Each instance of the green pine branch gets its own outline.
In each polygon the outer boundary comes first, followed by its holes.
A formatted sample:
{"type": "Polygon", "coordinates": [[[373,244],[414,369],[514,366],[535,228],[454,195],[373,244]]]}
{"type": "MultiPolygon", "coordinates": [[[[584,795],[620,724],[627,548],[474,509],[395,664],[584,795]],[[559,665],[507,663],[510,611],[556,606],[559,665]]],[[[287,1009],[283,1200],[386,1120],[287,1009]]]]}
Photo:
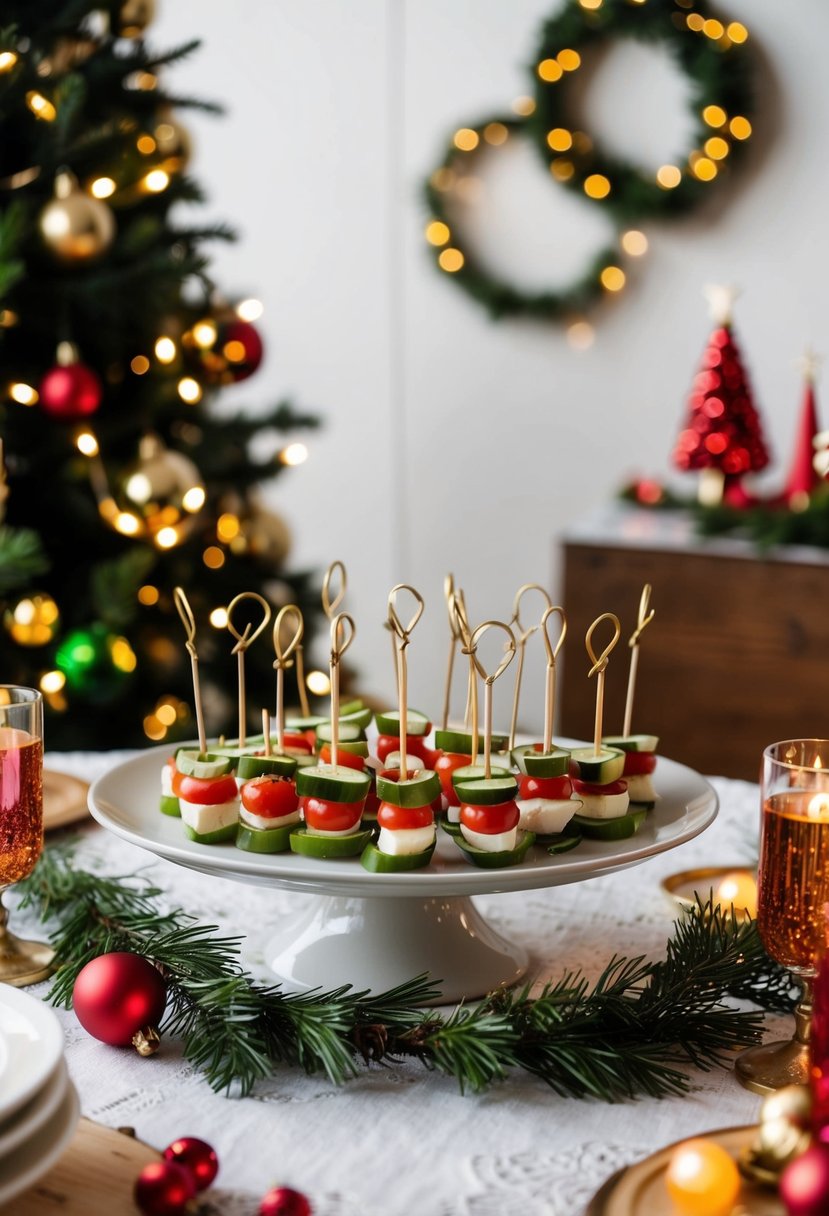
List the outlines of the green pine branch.
{"type": "Polygon", "coordinates": [[[0,526],[0,594],[3,595],[12,590],[27,584],[50,569],[50,563],[45,552],[39,535],[32,529],[0,526]]]}
{"type": "Polygon", "coordinates": [[[91,958],[111,950],[129,949],[150,959],[168,980],[168,1003],[163,1029],[183,1041],[185,1055],[217,1091],[247,1092],[279,1064],[292,1065],[341,1083],[358,1073],[360,1062],[390,1065],[409,1057],[456,1080],[461,1090],[484,1090],[518,1068],[538,1077],[560,1095],[616,1100],[683,1093],[689,1088],[688,1064],[706,1068],[725,1063],[732,1050],[759,1040],[763,1014],[735,1009],[723,1002],[730,993],[779,1009],[785,985],[782,971],[764,955],[754,923],[738,924],[708,902],[677,923],[662,962],[614,957],[592,987],[580,973],[568,973],[533,998],[528,990],[500,991],[475,1008],[461,1006],[446,1018],[420,1008],[436,994],[425,976],[375,996],[348,988],[294,995],[256,982],[240,968],[238,938],[221,936],[215,927],[199,925],[181,909],[165,910],[162,890],[135,878],[109,878],[74,868],[69,850],[51,849],[44,854],[31,877],[22,884],[25,899],[53,929],[51,937],[60,964],[49,998],[68,1008],[76,975],[91,958]]]}

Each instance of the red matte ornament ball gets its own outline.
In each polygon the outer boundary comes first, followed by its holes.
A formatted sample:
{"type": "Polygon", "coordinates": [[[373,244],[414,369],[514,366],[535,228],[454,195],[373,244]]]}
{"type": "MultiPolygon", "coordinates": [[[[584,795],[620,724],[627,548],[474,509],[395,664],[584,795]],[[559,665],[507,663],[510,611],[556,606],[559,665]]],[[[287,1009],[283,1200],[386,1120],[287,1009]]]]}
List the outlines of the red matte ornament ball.
{"type": "Polygon", "coordinates": [[[139,1210],[147,1216],[181,1216],[188,1211],[188,1206],[196,1195],[196,1186],[192,1174],[181,1165],[166,1160],[159,1162],[154,1162],[144,1167],[137,1178],[134,1188],[134,1197],[139,1210]]]}
{"type": "Polygon", "coordinates": [[[39,388],[40,404],[46,413],[58,420],[72,421],[92,415],[97,411],[102,401],[103,391],[100,379],[92,369],[78,361],[67,365],[56,365],[45,374],[39,388]]]}
{"type": "Polygon", "coordinates": [[[780,1178],[779,1193],[789,1216],[824,1216],[829,1210],[829,1145],[817,1141],[787,1166],[780,1178]]]}
{"type": "Polygon", "coordinates": [[[144,957],[128,952],[114,952],[99,956],[88,963],[77,976],[73,990],[73,1007],[80,1023],[89,1034],[105,1043],[121,1046],[129,1045],[137,1032],[147,1027],[157,1027],[164,1012],[167,996],[165,982],[159,973],[144,957]]]}
{"type": "Polygon", "coordinates": [[[221,349],[226,360],[230,377],[237,382],[246,379],[258,369],[263,359],[264,349],[262,338],[257,330],[251,323],[236,319],[221,327],[220,332],[221,349]]]}
{"type": "Polygon", "coordinates": [[[313,1216],[313,1210],[307,1198],[301,1193],[289,1187],[278,1187],[267,1192],[261,1201],[259,1209],[259,1216],[313,1216]]]}
{"type": "Polygon", "coordinates": [[[172,1161],[191,1172],[197,1190],[202,1191],[209,1187],[216,1177],[219,1169],[218,1156],[210,1144],[196,1137],[180,1137],[171,1143],[164,1151],[163,1155],[166,1161],[172,1161]]]}

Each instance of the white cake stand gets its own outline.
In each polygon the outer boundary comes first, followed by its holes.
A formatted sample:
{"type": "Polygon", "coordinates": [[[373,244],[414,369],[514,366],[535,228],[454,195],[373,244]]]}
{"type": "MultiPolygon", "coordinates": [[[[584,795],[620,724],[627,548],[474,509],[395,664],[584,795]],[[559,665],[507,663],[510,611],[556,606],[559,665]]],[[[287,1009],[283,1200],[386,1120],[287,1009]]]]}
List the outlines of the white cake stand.
{"type": "Polygon", "coordinates": [[[229,844],[209,846],[187,840],[180,821],[159,812],[160,772],[170,750],[155,748],[115,766],[90,787],[89,808],[97,821],[122,838],[174,863],[214,876],[317,894],[307,909],[279,927],[265,953],[271,967],[286,989],[299,991],[347,984],[379,992],[426,972],[439,981],[443,1002],[483,996],[500,985],[515,983],[527,971],[526,950],[498,934],[472,905],[471,895],[528,890],[577,882],[630,867],[694,838],[714,820],[719,805],[713,787],[692,769],[660,758],[655,782],[661,798],[635,837],[617,842],[583,841],[576,849],[552,858],[541,845],[531,849],[522,865],[499,870],[481,870],[468,863],[453,841],[439,829],[437,847],[429,868],[386,876],[365,871],[357,858],[323,862],[293,854],[255,855],[229,844]]]}

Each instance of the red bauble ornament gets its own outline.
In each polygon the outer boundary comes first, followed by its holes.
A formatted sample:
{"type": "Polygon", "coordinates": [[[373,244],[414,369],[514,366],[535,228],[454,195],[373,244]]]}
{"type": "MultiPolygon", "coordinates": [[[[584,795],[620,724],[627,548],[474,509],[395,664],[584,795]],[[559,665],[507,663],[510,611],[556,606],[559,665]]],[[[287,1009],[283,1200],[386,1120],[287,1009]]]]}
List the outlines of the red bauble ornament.
{"type": "Polygon", "coordinates": [[[313,1216],[313,1210],[307,1198],[299,1192],[289,1187],[278,1187],[267,1192],[261,1201],[259,1209],[259,1216],[313,1216]]]}
{"type": "Polygon", "coordinates": [[[56,365],[45,374],[39,388],[40,403],[47,414],[58,420],[74,421],[94,414],[101,404],[103,393],[101,381],[93,370],[79,361],[64,365],[56,365]]]}
{"type": "Polygon", "coordinates": [[[227,362],[229,375],[233,381],[241,381],[253,374],[260,366],[264,352],[263,342],[259,333],[251,323],[236,318],[220,328],[220,336],[221,350],[227,362]]]}
{"type": "Polygon", "coordinates": [[[788,1216],[824,1216],[829,1210],[829,1145],[819,1142],[813,1144],[787,1166],[780,1178],[779,1193],[785,1205],[788,1216]]]}
{"type": "Polygon", "coordinates": [[[262,362],[264,351],[262,338],[254,325],[241,319],[228,309],[197,322],[184,336],[182,342],[189,364],[199,379],[213,386],[224,385],[245,380],[257,370],[262,362]]]}
{"type": "MultiPolygon", "coordinates": [[[[76,979],[73,991],[73,1006],[81,1025],[94,1037],[108,1044],[123,1046],[129,1045],[147,1028],[156,1028],[162,1017],[166,1003],[166,986],[160,974],[144,957],[128,952],[115,952],[96,957],[82,969],[76,979]]],[[[142,1054],[149,1054],[138,1040],[134,1044],[142,1054]]]]}
{"type": "Polygon", "coordinates": [[[134,1189],[134,1197],[137,1205],[145,1216],[180,1216],[188,1211],[188,1206],[196,1194],[196,1186],[192,1175],[188,1170],[174,1162],[165,1161],[151,1163],[143,1168],[136,1181],[134,1189]]]}
{"type": "Polygon", "coordinates": [[[219,1165],[217,1154],[209,1144],[195,1137],[180,1137],[170,1144],[163,1152],[165,1160],[172,1161],[191,1172],[197,1190],[201,1191],[209,1187],[217,1176],[219,1165]]]}

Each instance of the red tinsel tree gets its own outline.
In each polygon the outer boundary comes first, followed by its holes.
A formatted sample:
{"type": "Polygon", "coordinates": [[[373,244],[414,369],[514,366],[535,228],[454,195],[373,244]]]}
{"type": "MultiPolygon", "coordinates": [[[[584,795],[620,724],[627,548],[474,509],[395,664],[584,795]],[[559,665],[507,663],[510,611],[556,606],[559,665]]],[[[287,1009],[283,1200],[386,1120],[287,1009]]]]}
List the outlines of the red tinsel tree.
{"type": "Polygon", "coordinates": [[[709,289],[712,315],[716,326],[710,337],[688,401],[688,411],[673,454],[674,465],[683,471],[698,470],[702,473],[699,490],[700,501],[712,504],[722,501],[723,496],[741,506],[747,499],[739,482],[746,473],[759,471],[768,465],[769,458],[752,392],[732,330],[731,309],[734,292],[726,288],[709,289]]]}
{"type": "Polygon", "coordinates": [[[789,474],[782,495],[784,503],[794,510],[803,510],[808,506],[811,495],[822,479],[814,465],[815,439],[820,430],[818,422],[814,386],[817,359],[808,352],[804,359],[804,392],[789,474]]]}

